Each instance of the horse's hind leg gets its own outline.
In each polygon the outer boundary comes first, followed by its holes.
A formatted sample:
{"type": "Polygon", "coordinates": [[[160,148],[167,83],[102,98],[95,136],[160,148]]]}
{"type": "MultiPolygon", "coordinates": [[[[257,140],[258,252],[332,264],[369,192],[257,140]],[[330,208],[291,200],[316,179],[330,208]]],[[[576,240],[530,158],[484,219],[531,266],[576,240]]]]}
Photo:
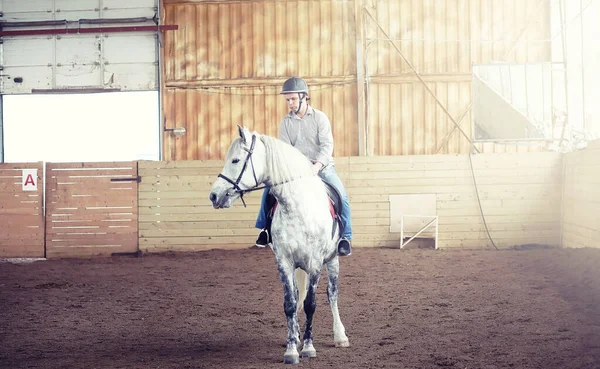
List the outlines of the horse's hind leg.
{"type": "Polygon", "coordinates": [[[339,265],[339,258],[335,257],[326,264],[326,268],[328,277],[328,282],[327,295],[333,317],[333,324],[334,342],[337,347],[349,347],[350,345],[345,332],[345,328],[341,321],[338,308],[338,287],[339,265]]]}
{"type": "Polygon", "coordinates": [[[289,265],[284,265],[284,263],[280,263],[278,269],[283,287],[284,291],[284,311],[287,319],[288,335],[286,343],[286,351],[284,355],[284,363],[289,364],[295,364],[299,363],[299,355],[297,349],[299,341],[299,329],[296,310],[297,306],[297,291],[294,284],[294,268],[289,265]]]}
{"type": "Polygon", "coordinates": [[[305,329],[303,339],[303,348],[301,352],[301,357],[316,357],[316,351],[313,346],[312,325],[313,318],[316,308],[316,291],[320,276],[320,269],[316,272],[309,274],[309,284],[307,290],[306,297],[303,304],[306,317],[305,329]]]}

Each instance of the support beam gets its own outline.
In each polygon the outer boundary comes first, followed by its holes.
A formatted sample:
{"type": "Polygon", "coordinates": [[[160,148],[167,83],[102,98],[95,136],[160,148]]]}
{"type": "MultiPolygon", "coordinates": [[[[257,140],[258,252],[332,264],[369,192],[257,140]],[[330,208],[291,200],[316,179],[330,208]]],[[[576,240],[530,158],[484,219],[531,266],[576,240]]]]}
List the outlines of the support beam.
{"type": "Polygon", "coordinates": [[[0,163],[4,163],[4,120],[3,107],[4,109],[3,102],[3,96],[5,95],[0,94],[0,163]]]}
{"type": "MultiPolygon", "coordinates": [[[[238,79],[223,79],[209,80],[205,79],[189,80],[177,80],[165,81],[165,87],[168,88],[223,88],[258,87],[269,86],[278,86],[282,85],[286,78],[240,78],[238,79]]],[[[310,89],[312,85],[340,85],[353,84],[356,78],[353,75],[349,76],[318,77],[314,78],[308,77],[304,78],[310,89]]]]}
{"type": "MultiPolygon", "coordinates": [[[[436,151],[436,154],[440,154],[439,153],[448,142],[455,131],[457,127],[455,126],[447,135],[442,141],[442,142],[436,151]]],[[[458,122],[459,125],[461,125],[463,120],[468,114],[471,111],[473,103],[471,100],[471,102],[466,110],[460,118],[458,122]]]]}
{"type": "Polygon", "coordinates": [[[443,73],[419,74],[420,79],[413,73],[400,73],[391,75],[382,74],[369,76],[369,84],[392,84],[412,82],[418,82],[422,80],[428,82],[468,82],[472,81],[472,73],[443,73]]]}
{"type": "Polygon", "coordinates": [[[131,26],[109,27],[74,28],[52,29],[36,29],[22,30],[0,31],[0,37],[30,36],[41,35],[81,34],[94,33],[113,33],[136,32],[149,32],[156,31],[160,32],[178,29],[178,25],[161,25],[157,26],[131,26]]]}
{"type": "Polygon", "coordinates": [[[363,7],[363,0],[354,0],[355,10],[356,49],[356,61],[357,73],[356,77],[357,89],[357,115],[359,156],[368,156],[366,138],[366,110],[367,98],[365,84],[365,64],[364,60],[365,40],[365,34],[362,9],[363,7]]]}

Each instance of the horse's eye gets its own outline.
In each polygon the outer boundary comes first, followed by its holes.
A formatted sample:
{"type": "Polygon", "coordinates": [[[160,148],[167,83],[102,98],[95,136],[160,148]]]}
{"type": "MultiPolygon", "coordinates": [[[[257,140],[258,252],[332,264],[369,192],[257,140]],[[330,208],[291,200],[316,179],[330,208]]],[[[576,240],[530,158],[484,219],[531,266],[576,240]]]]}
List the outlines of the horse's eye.
{"type": "Polygon", "coordinates": [[[236,164],[241,160],[237,158],[233,159],[232,162],[234,164],[236,164]]]}

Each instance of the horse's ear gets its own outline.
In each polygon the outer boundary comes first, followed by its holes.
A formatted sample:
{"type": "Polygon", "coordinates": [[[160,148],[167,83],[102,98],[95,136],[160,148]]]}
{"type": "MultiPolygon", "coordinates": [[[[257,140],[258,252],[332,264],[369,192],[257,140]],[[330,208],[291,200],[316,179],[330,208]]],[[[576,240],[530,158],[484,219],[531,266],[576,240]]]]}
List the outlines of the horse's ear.
{"type": "Polygon", "coordinates": [[[241,138],[244,143],[246,142],[246,139],[244,133],[244,129],[239,124],[237,125],[239,134],[241,138]]]}

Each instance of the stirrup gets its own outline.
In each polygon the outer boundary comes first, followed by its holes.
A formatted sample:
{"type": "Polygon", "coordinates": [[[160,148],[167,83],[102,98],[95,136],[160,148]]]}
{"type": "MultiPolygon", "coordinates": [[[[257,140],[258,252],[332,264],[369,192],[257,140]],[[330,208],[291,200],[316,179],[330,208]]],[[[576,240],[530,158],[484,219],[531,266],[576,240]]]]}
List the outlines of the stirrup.
{"type": "Polygon", "coordinates": [[[337,246],[338,248],[338,255],[341,256],[350,256],[352,252],[350,240],[349,241],[346,237],[342,237],[338,242],[337,246]]]}
{"type": "Polygon", "coordinates": [[[256,241],[255,246],[260,247],[265,247],[268,245],[269,241],[269,233],[267,229],[262,229],[256,241]]]}

